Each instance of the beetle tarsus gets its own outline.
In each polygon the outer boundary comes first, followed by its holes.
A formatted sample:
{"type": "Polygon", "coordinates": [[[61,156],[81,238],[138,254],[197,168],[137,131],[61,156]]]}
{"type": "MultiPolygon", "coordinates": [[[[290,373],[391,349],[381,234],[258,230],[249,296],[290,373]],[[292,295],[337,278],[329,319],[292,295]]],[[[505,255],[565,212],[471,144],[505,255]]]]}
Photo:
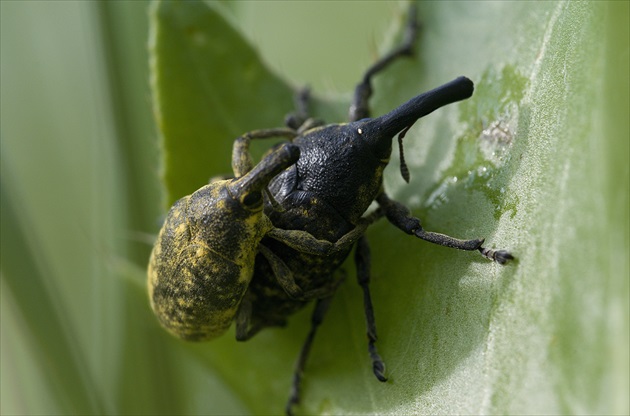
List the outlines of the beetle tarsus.
{"type": "Polygon", "coordinates": [[[374,374],[378,380],[382,382],[386,382],[388,378],[384,375],[385,373],[385,365],[379,354],[377,353],[376,348],[374,344],[374,341],[370,341],[369,348],[370,354],[372,361],[372,365],[374,374]]]}
{"type": "Polygon", "coordinates": [[[510,261],[514,259],[514,256],[509,252],[505,250],[495,250],[489,249],[482,247],[478,249],[483,256],[499,264],[503,265],[510,261]]]}

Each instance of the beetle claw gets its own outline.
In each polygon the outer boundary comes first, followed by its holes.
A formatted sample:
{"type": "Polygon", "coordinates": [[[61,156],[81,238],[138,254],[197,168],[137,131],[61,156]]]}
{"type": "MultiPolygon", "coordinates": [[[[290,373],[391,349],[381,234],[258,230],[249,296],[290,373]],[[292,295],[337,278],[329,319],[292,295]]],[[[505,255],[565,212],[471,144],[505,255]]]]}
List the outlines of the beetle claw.
{"type": "Polygon", "coordinates": [[[505,250],[496,250],[488,249],[483,247],[479,247],[480,253],[485,257],[499,264],[503,265],[510,261],[514,259],[514,256],[509,252],[505,250]]]}
{"type": "Polygon", "coordinates": [[[384,374],[385,370],[385,366],[383,362],[381,361],[375,361],[373,364],[373,371],[377,379],[382,382],[386,382],[388,380],[386,376],[384,374]]]}

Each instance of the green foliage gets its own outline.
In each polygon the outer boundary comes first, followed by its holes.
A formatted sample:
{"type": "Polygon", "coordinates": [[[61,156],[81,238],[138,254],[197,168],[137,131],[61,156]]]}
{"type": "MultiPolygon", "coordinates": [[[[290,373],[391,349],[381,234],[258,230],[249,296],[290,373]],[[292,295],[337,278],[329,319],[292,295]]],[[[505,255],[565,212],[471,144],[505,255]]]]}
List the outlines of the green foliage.
{"type": "MultiPolygon", "coordinates": [[[[356,7],[373,11],[377,24],[391,20],[391,28],[373,35],[382,54],[396,43],[405,8],[398,4],[319,4],[334,21],[299,16],[309,5],[266,3],[267,15],[254,3],[158,2],[150,6],[151,95],[148,88],[147,2],[52,3],[1,2],[1,105],[2,291],[2,413],[134,413],[203,414],[280,413],[287,397],[293,363],[308,328],[309,310],[292,317],[289,328],[266,330],[247,343],[235,343],[233,333],[210,343],[191,344],[176,340],[159,327],[149,308],[144,280],[151,240],[163,211],[157,172],[161,169],[168,204],[203,185],[212,175],[229,174],[232,140],[250,129],[281,126],[284,114],[292,109],[292,89],[313,81],[314,113],[329,121],[343,121],[353,83],[373,58],[357,53],[369,48],[368,20],[357,20],[356,7]],[[298,49],[282,60],[270,33],[298,49]],[[338,76],[343,94],[322,91],[338,76]],[[355,30],[365,42],[342,44],[355,30]],[[157,132],[150,117],[149,96],[153,101],[157,132]]],[[[301,412],[378,414],[491,413],[628,413],[629,166],[628,2],[421,2],[422,35],[415,59],[399,62],[375,81],[374,114],[382,114],[416,94],[464,74],[477,84],[473,98],[422,118],[405,137],[405,153],[412,177],[409,186],[400,178],[396,157],[386,173],[386,188],[393,197],[411,207],[428,229],[464,238],[486,236],[488,246],[512,249],[519,261],[502,268],[477,257],[415,240],[382,221],[367,232],[373,251],[373,292],[381,351],[390,381],[380,384],[370,371],[361,296],[348,261],[349,278],[339,292],[315,342],[307,367],[301,412]]]]}
{"type": "Polygon", "coordinates": [[[155,4],[152,11],[151,63],[155,113],[163,140],[162,145],[165,158],[164,173],[168,207],[177,199],[194,191],[205,184],[213,172],[229,173],[232,140],[246,131],[266,126],[275,126],[283,116],[283,108],[292,108],[292,95],[290,89],[278,78],[261,65],[254,51],[219,13],[204,3],[163,2],[155,4]]]}

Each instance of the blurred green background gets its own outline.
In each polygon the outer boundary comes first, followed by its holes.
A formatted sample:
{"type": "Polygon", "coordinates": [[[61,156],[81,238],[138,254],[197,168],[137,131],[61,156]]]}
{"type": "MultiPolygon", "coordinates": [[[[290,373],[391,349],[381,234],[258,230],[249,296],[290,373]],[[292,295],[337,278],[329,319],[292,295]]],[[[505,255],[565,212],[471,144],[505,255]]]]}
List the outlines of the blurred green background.
{"type": "MultiPolygon", "coordinates": [[[[161,160],[151,106],[147,48],[149,29],[147,1],[80,2],[0,1],[1,150],[1,414],[96,414],[267,413],[282,409],[293,360],[303,337],[307,314],[300,314],[286,333],[271,331],[247,346],[226,337],[213,345],[186,345],[161,331],[149,309],[144,286],[145,265],[164,210],[160,178],[161,160]],[[224,365],[248,355],[260,355],[274,374],[224,365]]],[[[528,106],[520,107],[518,138],[525,140],[530,133],[549,141],[515,149],[554,173],[538,182],[524,174],[519,188],[512,183],[513,201],[499,200],[502,213],[520,210],[513,226],[502,226],[496,242],[520,249],[521,264],[510,269],[516,284],[487,285],[476,278],[491,269],[476,261],[461,283],[420,282],[430,298],[444,299],[442,287],[457,292],[454,300],[435,304],[436,311],[473,299],[467,320],[485,330],[470,332],[457,326],[453,338],[482,337],[446,364],[418,354],[416,339],[404,336],[405,328],[382,325],[381,347],[399,380],[382,391],[369,373],[363,347],[361,315],[346,283],[337,312],[349,313],[358,351],[351,365],[335,367],[333,341],[346,331],[337,325],[315,350],[325,368],[308,379],[304,399],[309,412],[532,413],[628,413],[628,77],[628,2],[531,3],[517,7],[496,3],[422,2],[419,13],[426,22],[420,66],[424,86],[452,79],[451,69],[480,81],[479,96],[460,111],[474,119],[487,98],[501,97],[509,102],[522,100],[491,89],[516,73],[531,71],[538,87],[529,89],[528,106]],[[593,140],[558,143],[548,129],[523,122],[538,119],[537,97],[549,94],[545,102],[567,104],[554,96],[555,87],[576,79],[584,84],[570,85],[579,99],[575,108],[545,108],[566,132],[579,123],[593,140]],[[567,39],[554,51],[554,25],[581,40],[590,39],[585,50],[601,52],[593,55],[560,56],[565,46],[580,50],[567,39]],[[407,367],[435,377],[424,384],[402,370],[407,367]],[[501,363],[480,368],[473,357],[486,355],[501,363]],[[526,319],[541,333],[517,334],[526,319]],[[479,304],[493,312],[475,324],[479,304]],[[350,398],[338,402],[335,392],[350,398]],[[468,64],[452,69],[458,59],[468,64]],[[583,267],[592,255],[593,267],[583,267]],[[370,392],[365,401],[360,388],[370,392]],[[559,215],[566,214],[574,228],[559,215]]],[[[260,51],[264,63],[294,86],[309,85],[328,99],[343,104],[362,71],[394,37],[404,4],[393,2],[221,2],[215,5],[260,51]]],[[[434,206],[422,205],[394,177],[387,182],[398,198],[419,209],[440,230],[473,234],[493,228],[461,229],[440,218],[451,212],[454,222],[466,215],[467,203],[451,195],[434,206]]],[[[402,305],[415,301],[401,298],[400,313],[386,307],[410,287],[390,288],[381,283],[381,324],[414,313],[402,305]]],[[[381,224],[370,237],[386,242],[379,251],[394,257],[400,236],[381,224]]],[[[414,170],[425,196],[440,193],[429,183],[435,178],[414,170]]],[[[453,254],[423,247],[443,263],[453,254]]],[[[375,265],[375,274],[389,272],[383,261],[375,265]]],[[[448,173],[457,167],[430,162],[448,173]]],[[[439,325],[420,317],[417,325],[439,325]]],[[[225,170],[209,166],[209,176],[225,170]]],[[[444,340],[428,339],[439,349],[444,340]]],[[[478,166],[462,157],[464,166],[478,166]]],[[[460,265],[470,261],[458,254],[460,265]]],[[[407,155],[418,145],[408,144],[407,155]]]]}

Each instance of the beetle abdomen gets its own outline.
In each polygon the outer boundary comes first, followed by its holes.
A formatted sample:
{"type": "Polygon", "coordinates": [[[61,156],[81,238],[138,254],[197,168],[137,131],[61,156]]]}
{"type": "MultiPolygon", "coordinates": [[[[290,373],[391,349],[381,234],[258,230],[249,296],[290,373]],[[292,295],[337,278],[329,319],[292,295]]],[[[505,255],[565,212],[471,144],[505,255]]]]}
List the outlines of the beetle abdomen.
{"type": "Polygon", "coordinates": [[[213,339],[224,333],[230,326],[251,278],[241,274],[253,272],[244,269],[231,261],[209,250],[201,244],[190,244],[177,257],[180,261],[171,265],[151,261],[149,293],[152,307],[161,324],[172,333],[183,339],[198,341],[213,339]]]}

